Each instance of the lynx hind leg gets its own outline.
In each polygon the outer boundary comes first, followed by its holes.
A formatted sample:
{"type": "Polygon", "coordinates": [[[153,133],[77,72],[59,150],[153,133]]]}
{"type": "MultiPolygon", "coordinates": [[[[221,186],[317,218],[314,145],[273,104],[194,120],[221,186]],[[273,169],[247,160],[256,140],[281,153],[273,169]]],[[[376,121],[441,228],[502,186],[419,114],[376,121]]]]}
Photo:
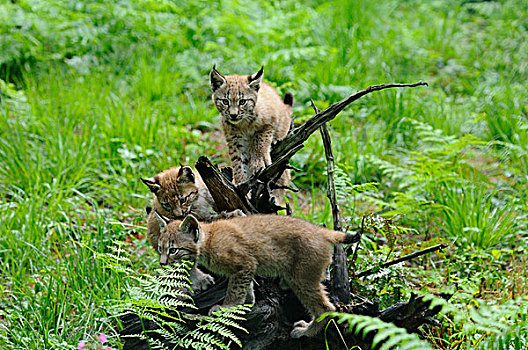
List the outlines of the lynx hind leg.
{"type": "Polygon", "coordinates": [[[190,271],[189,278],[191,282],[191,286],[194,294],[203,291],[207,289],[214,284],[214,278],[208,274],[205,273],[198,269],[198,268],[195,264],[190,271]]]}
{"type": "Polygon", "coordinates": [[[312,317],[311,321],[307,322],[302,320],[295,323],[293,329],[290,334],[292,338],[299,338],[302,336],[313,337],[325,327],[325,320],[318,322],[315,321],[319,316],[326,312],[335,311],[335,307],[331,303],[326,295],[324,288],[319,282],[317,286],[310,287],[297,285],[291,287],[301,302],[309,312],[312,317]]]}

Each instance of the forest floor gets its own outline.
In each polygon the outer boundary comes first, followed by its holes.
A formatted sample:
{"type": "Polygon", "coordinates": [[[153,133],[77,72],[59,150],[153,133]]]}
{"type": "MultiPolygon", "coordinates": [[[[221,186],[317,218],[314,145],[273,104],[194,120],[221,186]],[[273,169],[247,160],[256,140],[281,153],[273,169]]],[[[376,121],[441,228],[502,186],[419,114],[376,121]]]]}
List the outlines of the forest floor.
{"type": "MultiPolygon", "coordinates": [[[[429,87],[381,91],[369,95],[352,104],[331,123],[339,202],[347,225],[358,224],[366,214],[381,221],[364,235],[353,269],[359,272],[394,258],[442,242],[449,248],[381,271],[356,283],[354,292],[379,301],[382,308],[408,298],[410,293],[455,292],[448,309],[438,317],[441,327],[425,326],[419,336],[436,348],[520,349],[528,343],[528,106],[528,2],[520,0],[488,1],[423,0],[353,1],[252,1],[223,0],[212,3],[199,0],[173,1],[127,0],[113,1],[19,0],[0,3],[0,347],[10,349],[76,349],[80,341],[95,349],[103,333],[112,349],[120,346],[109,304],[126,298],[130,284],[100,258],[117,244],[133,258],[128,267],[137,272],[152,273],[158,265],[156,255],[145,240],[146,224],[144,208],[152,198],[138,177],[148,177],[178,163],[193,164],[201,154],[222,165],[229,165],[216,110],[211,101],[208,75],[213,63],[222,74],[252,74],[265,65],[264,79],[281,93],[292,92],[298,124],[313,115],[310,99],[321,109],[371,84],[428,81],[429,87]]],[[[302,190],[290,199],[295,216],[331,227],[331,209],[326,197],[325,155],[319,133],[314,134],[294,158],[293,184],[302,190]]]]}

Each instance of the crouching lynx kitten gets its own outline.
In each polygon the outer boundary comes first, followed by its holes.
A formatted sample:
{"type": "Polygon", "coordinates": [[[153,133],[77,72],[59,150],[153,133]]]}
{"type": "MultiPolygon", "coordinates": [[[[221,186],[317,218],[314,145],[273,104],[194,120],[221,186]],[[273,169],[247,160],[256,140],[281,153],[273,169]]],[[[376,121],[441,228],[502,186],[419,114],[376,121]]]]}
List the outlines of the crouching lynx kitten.
{"type": "MultiPolygon", "coordinates": [[[[289,216],[266,215],[254,215],[218,221],[207,224],[199,224],[195,217],[189,215],[182,221],[172,221],[156,213],[161,230],[160,249],[161,258],[171,263],[180,259],[196,261],[216,273],[230,277],[223,307],[254,302],[252,283],[254,275],[280,277],[286,282],[309,312],[313,319],[309,322],[301,321],[295,323],[290,336],[297,338],[303,336],[315,336],[324,326],[324,322],[314,322],[322,313],[336,310],[328,298],[321,282],[324,278],[332,257],[332,244],[357,242],[360,236],[329,230],[289,216]]],[[[219,308],[218,305],[211,308],[210,313],[219,308]]]]}
{"type": "MultiPolygon", "coordinates": [[[[234,181],[236,185],[243,183],[251,176],[271,163],[271,145],[286,136],[290,128],[293,100],[292,94],[287,93],[283,100],[270,85],[262,82],[263,68],[253,75],[233,75],[223,76],[213,67],[210,73],[210,82],[213,93],[212,98],[219,112],[233,170],[234,181]]],[[[288,185],[290,180],[290,173],[287,169],[278,181],[278,185],[288,185]]],[[[284,190],[276,190],[272,193],[280,202],[283,198],[284,190]]]]}
{"type": "MultiPolygon", "coordinates": [[[[232,212],[216,214],[213,210],[216,207],[214,201],[198,173],[188,166],[181,167],[174,167],[164,171],[151,178],[145,179],[141,178],[141,181],[147,185],[153,194],[153,198],[152,209],[148,212],[147,229],[147,236],[151,245],[156,252],[160,253],[159,247],[160,229],[156,216],[155,211],[171,219],[183,219],[187,214],[192,214],[200,220],[205,221],[244,215],[239,209],[232,212]]],[[[193,267],[190,272],[190,278],[195,291],[207,289],[214,281],[213,277],[200,271],[197,267],[193,267]]]]}

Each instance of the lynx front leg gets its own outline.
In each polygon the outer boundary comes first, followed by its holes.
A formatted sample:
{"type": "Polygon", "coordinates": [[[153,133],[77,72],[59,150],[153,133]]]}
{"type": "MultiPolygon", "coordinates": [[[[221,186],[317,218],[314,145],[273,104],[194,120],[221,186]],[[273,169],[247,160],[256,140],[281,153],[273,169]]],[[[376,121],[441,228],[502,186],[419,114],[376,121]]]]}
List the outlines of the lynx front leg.
{"type": "Polygon", "coordinates": [[[214,282],[214,278],[208,274],[205,273],[198,269],[197,265],[195,264],[190,271],[189,278],[191,282],[191,286],[193,290],[193,294],[208,289],[214,282]]]}
{"type": "Polygon", "coordinates": [[[273,139],[273,133],[274,131],[272,126],[268,126],[261,131],[255,133],[252,142],[250,150],[250,156],[248,168],[248,177],[253,175],[267,166],[271,164],[271,158],[270,154],[271,150],[271,146],[273,139]]]}
{"type": "Polygon", "coordinates": [[[230,276],[229,279],[226,295],[222,306],[218,305],[213,306],[209,311],[209,315],[220,309],[222,307],[228,307],[243,304],[246,300],[249,302],[254,301],[254,297],[252,287],[252,281],[254,274],[255,270],[253,269],[250,270],[246,269],[230,276]]]}
{"type": "Polygon", "coordinates": [[[247,180],[248,164],[248,146],[247,141],[240,137],[226,137],[226,141],[228,146],[229,154],[233,171],[234,184],[237,185],[246,181],[247,180]]]}
{"type": "Polygon", "coordinates": [[[224,211],[218,214],[214,217],[214,220],[226,219],[230,219],[230,218],[246,216],[242,210],[238,209],[232,211],[228,211],[230,212],[224,211]]]}

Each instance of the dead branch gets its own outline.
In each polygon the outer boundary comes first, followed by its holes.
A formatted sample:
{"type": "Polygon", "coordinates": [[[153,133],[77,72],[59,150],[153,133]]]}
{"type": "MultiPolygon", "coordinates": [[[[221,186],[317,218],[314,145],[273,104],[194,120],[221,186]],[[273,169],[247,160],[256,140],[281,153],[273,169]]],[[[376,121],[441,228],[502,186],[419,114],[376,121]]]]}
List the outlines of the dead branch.
{"type": "MultiPolygon", "coordinates": [[[[332,262],[332,273],[330,291],[330,297],[340,302],[348,303],[350,296],[350,287],[347,261],[347,257],[342,245],[335,245],[332,262]]],[[[327,192],[327,196],[331,203],[333,219],[333,229],[337,231],[342,231],[341,217],[339,207],[337,203],[337,199],[334,180],[334,159],[333,155],[330,135],[328,129],[327,122],[320,127],[327,163],[327,181],[328,185],[327,192]]],[[[316,115],[319,111],[312,99],[311,103],[316,115]]]]}
{"type": "Polygon", "coordinates": [[[357,274],[357,277],[360,278],[370,275],[379,269],[388,267],[402,262],[407,261],[422,255],[435,251],[444,249],[448,247],[448,244],[443,243],[416,252],[399,258],[393,260],[383,264],[369,269],[357,274]]]}
{"type": "Polygon", "coordinates": [[[277,208],[273,205],[262,208],[252,199],[266,197],[263,193],[270,182],[276,181],[281,175],[286,168],[288,168],[290,159],[304,146],[303,144],[309,137],[314,132],[327,122],[333,119],[347,106],[363,96],[372,92],[389,88],[404,87],[428,86],[427,82],[420,82],[412,84],[387,84],[370,86],[351,95],[343,100],[333,104],[322,111],[317,111],[315,115],[305,122],[299,127],[292,130],[287,136],[272,147],[271,155],[272,163],[261,171],[250,178],[246,183],[241,186],[241,192],[245,195],[249,192],[251,192],[252,203],[259,212],[270,213],[270,208],[277,208]],[[267,186],[258,186],[259,183],[267,186]]]}
{"type": "Polygon", "coordinates": [[[291,134],[276,144],[271,151],[271,157],[273,161],[277,160],[281,157],[290,153],[289,150],[303,144],[309,137],[313,133],[325,123],[333,119],[348,105],[369,93],[389,88],[404,87],[429,86],[425,81],[412,84],[398,84],[394,83],[370,86],[363,90],[361,90],[338,102],[333,104],[324,110],[319,112],[300,126],[300,127],[294,129],[291,134]]]}
{"type": "Polygon", "coordinates": [[[217,206],[216,210],[219,212],[226,211],[232,211],[240,208],[245,214],[257,213],[257,211],[247,200],[246,196],[239,194],[235,186],[222,173],[216,165],[212,164],[208,158],[201,155],[195,165],[196,168],[210,192],[217,206]]]}

